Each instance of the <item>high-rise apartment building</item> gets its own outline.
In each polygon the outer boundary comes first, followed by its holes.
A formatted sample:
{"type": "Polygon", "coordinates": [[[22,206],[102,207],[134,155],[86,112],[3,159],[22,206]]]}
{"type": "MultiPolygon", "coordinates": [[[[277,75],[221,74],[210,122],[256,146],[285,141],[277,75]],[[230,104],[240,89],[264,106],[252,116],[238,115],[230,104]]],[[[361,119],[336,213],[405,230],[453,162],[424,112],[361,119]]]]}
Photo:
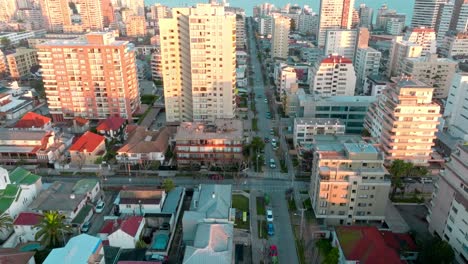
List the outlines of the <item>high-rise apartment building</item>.
{"type": "Polygon", "coordinates": [[[53,119],[59,121],[76,117],[83,117],[89,119],[105,119],[111,116],[116,116],[131,120],[134,113],[140,106],[140,101],[134,48],[128,41],[116,41],[113,32],[100,32],[85,34],[86,39],[64,40],[55,40],[37,45],[39,61],[42,68],[44,85],[49,109],[53,119]]]}
{"type": "Polygon", "coordinates": [[[447,97],[451,84],[451,82],[457,68],[458,62],[445,58],[438,58],[438,54],[428,54],[424,57],[414,58],[407,58],[402,61],[402,73],[406,75],[421,81],[428,85],[434,87],[433,97],[439,99],[447,97]]]}
{"type": "Polygon", "coordinates": [[[432,101],[432,96],[434,88],[415,79],[404,78],[395,80],[396,83],[389,84],[378,98],[377,102],[370,107],[365,120],[364,126],[379,142],[387,160],[390,161],[398,159],[408,161],[418,165],[427,166],[428,162],[431,158],[432,149],[439,122],[440,112],[440,106],[432,101]]]}
{"type": "Polygon", "coordinates": [[[158,3],[151,6],[150,7],[150,16],[152,20],[157,20],[166,17],[168,14],[169,10],[170,9],[166,6],[158,3]]]}
{"type": "Polygon", "coordinates": [[[447,32],[451,31],[464,32],[468,30],[468,0],[451,0],[446,3],[442,4],[437,21],[436,27],[438,44],[442,42],[447,32]]]}
{"type": "Polygon", "coordinates": [[[145,17],[141,16],[132,16],[134,15],[127,17],[125,24],[126,34],[127,36],[132,37],[145,37],[147,33],[146,26],[146,22],[145,17]]]}
{"type": "Polygon", "coordinates": [[[306,13],[304,12],[299,15],[299,22],[297,26],[297,30],[302,33],[305,34],[316,34],[317,30],[319,17],[317,14],[313,13],[306,13]]]}
{"type": "Polygon", "coordinates": [[[172,18],[165,18],[160,20],[160,34],[163,82],[165,87],[164,92],[166,108],[166,117],[168,121],[197,121],[214,120],[218,118],[234,118],[236,106],[235,98],[236,76],[236,34],[235,15],[225,13],[223,6],[214,6],[207,4],[199,4],[195,7],[187,8],[172,8],[172,18]]]}
{"type": "Polygon", "coordinates": [[[104,27],[104,22],[102,8],[102,0],[77,0],[76,4],[79,11],[81,22],[82,29],[85,31],[102,31],[104,27]]]}
{"type": "Polygon", "coordinates": [[[259,18],[258,29],[260,34],[264,36],[267,36],[272,34],[273,18],[270,16],[263,16],[259,18]]]}
{"type": "Polygon", "coordinates": [[[356,84],[357,92],[362,93],[365,82],[367,77],[371,75],[378,75],[380,67],[380,61],[382,56],[381,52],[369,47],[365,48],[359,48],[357,49],[354,62],[353,62],[356,74],[357,83],[356,84]]]}
{"type": "Polygon", "coordinates": [[[354,0],[320,0],[320,9],[318,33],[318,46],[323,47],[325,43],[326,31],[332,29],[350,29],[352,25],[353,8],[354,4],[354,0]]]}
{"type": "Polygon", "coordinates": [[[6,56],[8,68],[9,68],[10,75],[13,79],[18,80],[23,77],[28,77],[31,71],[31,67],[38,64],[37,53],[35,49],[19,48],[14,53],[6,56]]]}
{"type": "Polygon", "coordinates": [[[2,50],[0,50],[0,77],[4,77],[7,74],[8,68],[5,55],[4,54],[2,50]]]}
{"type": "Polygon", "coordinates": [[[132,14],[138,16],[145,16],[144,4],[144,0],[121,0],[120,3],[121,3],[121,7],[128,8],[131,10],[132,10],[132,14]]]}
{"type": "Polygon", "coordinates": [[[40,0],[40,5],[44,19],[44,23],[48,31],[55,32],[62,32],[64,27],[71,26],[71,12],[67,0],[40,0]]]}
{"type": "Polygon", "coordinates": [[[339,135],[315,135],[313,139],[313,158],[310,191],[311,204],[317,218],[324,220],[325,224],[332,225],[349,225],[357,223],[363,224],[368,223],[381,223],[385,218],[385,214],[391,183],[390,178],[386,176],[388,173],[384,166],[384,156],[378,149],[371,144],[364,142],[359,136],[339,135]]]}
{"type": "Polygon", "coordinates": [[[456,137],[461,138],[468,142],[468,73],[460,72],[456,73],[452,81],[445,106],[445,109],[443,114],[445,120],[448,127],[448,131],[452,136],[456,137]]]}
{"type": "Polygon", "coordinates": [[[43,29],[45,28],[43,15],[40,9],[21,9],[17,11],[17,19],[20,19],[24,21],[26,29],[30,30],[34,30],[43,29]]]}
{"type": "Polygon", "coordinates": [[[446,35],[441,45],[440,50],[440,54],[445,57],[450,58],[456,58],[460,56],[462,58],[468,54],[468,32],[460,32],[458,33],[451,33],[446,35]]]}
{"type": "Polygon", "coordinates": [[[359,21],[359,26],[362,27],[370,28],[372,27],[373,19],[373,9],[369,7],[364,4],[361,4],[358,10],[360,22],[359,21]]]}
{"type": "Polygon", "coordinates": [[[437,21],[435,30],[437,33],[437,45],[440,46],[445,37],[446,33],[451,29],[451,23],[453,15],[454,9],[454,3],[453,1],[449,1],[449,2],[442,4],[439,10],[439,15],[437,21]]]}
{"type": "Polygon", "coordinates": [[[14,17],[16,13],[18,8],[17,3],[17,1],[5,0],[0,0],[0,22],[8,23],[14,17]]]}
{"type": "Polygon", "coordinates": [[[291,87],[292,88],[294,89],[293,85],[297,85],[298,80],[297,79],[297,74],[294,68],[289,66],[285,66],[281,68],[280,77],[280,82],[278,86],[278,93],[281,95],[286,92],[291,91],[291,87]]]}
{"type": "Polygon", "coordinates": [[[354,59],[358,35],[358,31],[354,29],[332,29],[326,31],[325,43],[324,50],[324,54],[337,54],[343,56],[352,60],[354,59]]]}
{"type": "Polygon", "coordinates": [[[114,8],[111,0],[101,0],[101,8],[103,19],[103,26],[105,27],[109,27],[115,20],[114,8]]]}
{"type": "Polygon", "coordinates": [[[435,32],[433,28],[417,27],[419,28],[413,28],[407,31],[403,39],[420,45],[422,48],[422,54],[420,55],[425,56],[427,52],[428,53],[436,53],[436,36],[435,32]]]}
{"type": "Polygon", "coordinates": [[[272,29],[271,52],[271,58],[281,58],[285,59],[288,57],[289,47],[289,42],[288,44],[289,37],[291,18],[280,15],[274,15],[272,18],[272,29]]]}
{"type": "Polygon", "coordinates": [[[437,19],[441,5],[447,2],[447,0],[415,0],[413,11],[413,15],[411,23],[411,27],[415,28],[418,27],[425,26],[423,27],[435,28],[437,19]]]}
{"type": "Polygon", "coordinates": [[[332,54],[317,62],[311,70],[310,87],[311,92],[325,96],[353,96],[355,91],[356,79],[355,71],[351,60],[342,56],[332,54]]]}
{"type": "Polygon", "coordinates": [[[449,243],[454,251],[455,259],[457,263],[466,263],[468,260],[468,252],[467,248],[468,242],[468,237],[466,233],[468,229],[468,169],[467,165],[468,155],[468,145],[460,145],[457,149],[451,156],[449,162],[445,164],[445,168],[440,174],[439,179],[434,185],[434,189],[427,216],[426,218],[429,224],[429,231],[449,243]]]}
{"type": "Polygon", "coordinates": [[[396,76],[401,74],[402,63],[405,58],[420,57],[422,53],[422,47],[415,43],[403,40],[402,36],[397,36],[392,40],[386,74],[389,78],[393,76],[396,76]]]}
{"type": "Polygon", "coordinates": [[[240,14],[236,14],[236,48],[240,50],[241,50],[245,49],[246,41],[245,22],[245,15],[240,14]]]}

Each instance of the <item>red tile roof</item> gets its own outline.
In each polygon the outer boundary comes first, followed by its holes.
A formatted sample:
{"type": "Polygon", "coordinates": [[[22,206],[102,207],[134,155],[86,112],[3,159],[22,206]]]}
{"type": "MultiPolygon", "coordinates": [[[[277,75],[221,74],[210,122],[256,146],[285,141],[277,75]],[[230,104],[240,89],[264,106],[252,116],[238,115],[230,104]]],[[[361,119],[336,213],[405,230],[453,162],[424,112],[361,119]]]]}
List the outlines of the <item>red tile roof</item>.
{"type": "Polygon", "coordinates": [[[342,56],[338,55],[329,55],[328,57],[323,59],[322,62],[323,63],[338,63],[351,64],[352,62],[351,60],[342,56]]]}
{"type": "Polygon", "coordinates": [[[74,120],[75,120],[77,125],[82,126],[87,125],[85,124],[89,123],[89,120],[79,117],[75,117],[74,120]]]}
{"type": "Polygon", "coordinates": [[[72,151],[77,151],[82,152],[86,150],[88,152],[92,152],[106,139],[102,136],[88,131],[80,137],[70,148],[69,150],[72,151]]]}
{"type": "Polygon", "coordinates": [[[417,247],[414,241],[410,235],[408,234],[400,234],[394,233],[390,231],[380,231],[381,234],[386,244],[390,247],[397,251],[397,252],[403,249],[410,251],[417,251],[417,247]]]}
{"type": "Polygon", "coordinates": [[[97,127],[97,131],[98,131],[105,130],[103,131],[117,130],[124,124],[126,120],[120,117],[110,117],[100,123],[97,127]]]}
{"type": "Polygon", "coordinates": [[[132,216],[122,222],[120,229],[124,232],[128,234],[133,237],[135,236],[139,228],[142,221],[143,221],[143,217],[139,216],[132,216]]]}
{"type": "Polygon", "coordinates": [[[51,119],[33,112],[28,112],[16,123],[14,127],[17,128],[40,128],[47,124],[51,122],[51,119]]]}
{"type": "Polygon", "coordinates": [[[106,234],[110,234],[114,232],[119,229],[120,224],[121,226],[122,220],[120,219],[118,219],[116,224],[115,221],[111,220],[106,221],[103,226],[99,232],[99,233],[106,234]]]}
{"type": "Polygon", "coordinates": [[[376,227],[348,226],[341,226],[336,228],[336,231],[340,245],[344,253],[346,260],[351,261],[358,261],[362,264],[384,264],[389,263],[396,264],[405,263],[400,258],[399,254],[385,243],[384,239],[379,231],[376,227]]]}
{"type": "Polygon", "coordinates": [[[32,226],[37,224],[42,220],[43,216],[40,214],[35,213],[21,212],[14,221],[13,224],[14,225],[23,225],[32,226]]]}

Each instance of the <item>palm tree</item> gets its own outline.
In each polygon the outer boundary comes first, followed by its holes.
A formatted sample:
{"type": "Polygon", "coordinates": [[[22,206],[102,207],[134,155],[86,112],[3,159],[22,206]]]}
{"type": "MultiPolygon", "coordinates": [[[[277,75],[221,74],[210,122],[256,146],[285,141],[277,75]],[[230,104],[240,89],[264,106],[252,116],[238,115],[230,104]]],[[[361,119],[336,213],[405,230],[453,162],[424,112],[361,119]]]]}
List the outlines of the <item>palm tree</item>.
{"type": "Polygon", "coordinates": [[[4,213],[0,215],[0,232],[2,232],[2,233],[9,230],[9,229],[13,227],[13,221],[11,217],[8,214],[4,213]]]}
{"type": "Polygon", "coordinates": [[[39,231],[35,234],[35,239],[39,241],[42,245],[51,248],[58,247],[60,243],[65,244],[64,238],[64,234],[71,232],[71,227],[65,224],[65,215],[61,214],[57,211],[48,211],[44,213],[42,221],[34,227],[39,228],[39,231]]]}

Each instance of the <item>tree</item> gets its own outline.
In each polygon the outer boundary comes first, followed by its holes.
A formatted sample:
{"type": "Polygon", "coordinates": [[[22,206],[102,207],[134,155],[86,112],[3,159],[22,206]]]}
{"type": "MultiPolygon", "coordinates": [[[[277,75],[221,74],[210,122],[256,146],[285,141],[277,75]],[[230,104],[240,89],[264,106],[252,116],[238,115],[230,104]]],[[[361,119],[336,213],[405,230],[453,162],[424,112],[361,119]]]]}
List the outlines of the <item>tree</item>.
{"type": "Polygon", "coordinates": [[[39,229],[34,238],[39,241],[42,245],[48,248],[54,248],[65,244],[64,238],[66,233],[71,233],[71,227],[65,224],[65,215],[61,214],[57,211],[46,211],[43,216],[42,221],[38,224],[34,226],[39,229]]]}
{"type": "Polygon", "coordinates": [[[396,193],[397,189],[400,189],[404,187],[401,177],[405,175],[408,175],[413,168],[413,164],[411,163],[406,162],[402,160],[394,160],[391,165],[389,169],[389,171],[392,176],[391,180],[392,182],[393,190],[392,188],[391,198],[395,198],[394,197],[396,193]]]}
{"type": "Polygon", "coordinates": [[[8,214],[4,213],[1,215],[0,216],[0,232],[6,232],[11,228],[13,227],[13,221],[11,217],[8,214]]]}
{"type": "Polygon", "coordinates": [[[144,249],[148,247],[148,244],[144,243],[146,242],[144,241],[140,239],[140,240],[137,241],[135,247],[139,249],[144,249]]]}
{"type": "Polygon", "coordinates": [[[3,47],[3,48],[7,49],[10,48],[11,44],[11,43],[10,39],[6,38],[7,37],[3,37],[0,39],[0,43],[3,47]]]}
{"type": "Polygon", "coordinates": [[[431,264],[447,264],[452,263],[455,255],[453,250],[451,246],[447,242],[442,240],[438,238],[433,238],[432,240],[428,241],[422,249],[418,259],[420,263],[431,264]]]}
{"type": "Polygon", "coordinates": [[[265,144],[263,140],[259,137],[254,137],[250,145],[254,153],[256,152],[260,152],[265,146],[265,144]]]}
{"type": "Polygon", "coordinates": [[[322,263],[325,264],[338,264],[339,260],[339,253],[338,248],[332,248],[329,252],[325,257],[325,258],[322,263]]]}
{"type": "Polygon", "coordinates": [[[164,192],[168,193],[173,189],[175,188],[174,182],[170,179],[166,179],[163,181],[162,188],[166,191],[164,192]]]}

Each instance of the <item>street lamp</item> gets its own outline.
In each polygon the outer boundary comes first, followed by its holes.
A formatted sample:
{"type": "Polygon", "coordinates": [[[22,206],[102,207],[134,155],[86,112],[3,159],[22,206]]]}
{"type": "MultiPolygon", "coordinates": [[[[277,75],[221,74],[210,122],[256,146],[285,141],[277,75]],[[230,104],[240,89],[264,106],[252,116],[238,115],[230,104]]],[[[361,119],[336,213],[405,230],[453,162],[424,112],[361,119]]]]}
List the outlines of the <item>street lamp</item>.
{"type": "Polygon", "coordinates": [[[141,200],[138,200],[140,212],[141,217],[143,215],[142,211],[142,207],[141,200]]]}

